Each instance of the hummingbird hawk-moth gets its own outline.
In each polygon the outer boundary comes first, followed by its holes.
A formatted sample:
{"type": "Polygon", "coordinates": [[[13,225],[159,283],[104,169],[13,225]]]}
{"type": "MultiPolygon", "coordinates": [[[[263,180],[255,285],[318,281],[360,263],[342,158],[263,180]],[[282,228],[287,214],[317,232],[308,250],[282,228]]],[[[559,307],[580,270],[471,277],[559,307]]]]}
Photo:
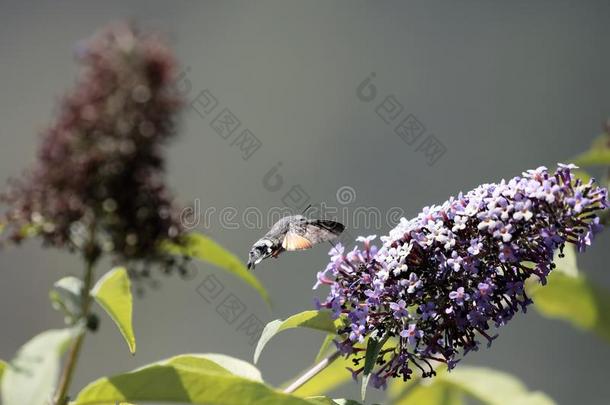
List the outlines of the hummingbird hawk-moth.
{"type": "Polygon", "coordinates": [[[309,219],[302,215],[285,216],[277,221],[266,234],[253,245],[249,253],[249,258],[247,264],[248,269],[254,269],[257,264],[269,257],[276,257],[284,251],[292,251],[309,249],[314,245],[322,242],[331,241],[339,236],[344,231],[344,225],[338,222],[328,220],[314,219],[309,219]]]}

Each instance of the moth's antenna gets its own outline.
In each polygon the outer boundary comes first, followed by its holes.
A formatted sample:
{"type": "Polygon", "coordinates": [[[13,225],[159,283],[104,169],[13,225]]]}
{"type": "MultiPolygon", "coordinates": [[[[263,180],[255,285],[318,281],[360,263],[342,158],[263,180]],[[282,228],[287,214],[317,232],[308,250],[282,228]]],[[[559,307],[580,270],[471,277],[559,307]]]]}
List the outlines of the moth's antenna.
{"type": "Polygon", "coordinates": [[[304,215],[312,206],[312,204],[309,204],[303,211],[301,215],[304,215]]]}
{"type": "Polygon", "coordinates": [[[334,244],[332,240],[329,239],[328,241],[335,250],[336,251],[338,252],[337,249],[336,245],[334,244]]]}

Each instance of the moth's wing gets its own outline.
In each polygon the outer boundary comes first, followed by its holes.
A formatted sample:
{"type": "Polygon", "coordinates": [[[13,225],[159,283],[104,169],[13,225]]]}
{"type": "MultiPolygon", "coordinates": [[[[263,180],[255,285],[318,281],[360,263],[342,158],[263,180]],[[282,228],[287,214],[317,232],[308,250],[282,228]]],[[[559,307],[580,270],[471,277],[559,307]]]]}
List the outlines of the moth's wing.
{"type": "Polygon", "coordinates": [[[344,231],[345,227],[343,224],[335,221],[327,220],[310,220],[309,223],[315,225],[324,229],[328,231],[336,236],[338,236],[344,231]]]}
{"type": "Polygon", "coordinates": [[[305,232],[303,236],[309,240],[313,244],[334,240],[344,231],[344,225],[338,222],[327,220],[309,220],[305,226],[305,232]]]}
{"type": "Polygon", "coordinates": [[[311,241],[303,235],[299,234],[296,230],[291,230],[286,233],[281,246],[287,251],[304,250],[311,248],[313,245],[311,241]]]}
{"type": "Polygon", "coordinates": [[[303,250],[311,248],[314,245],[323,242],[330,241],[334,239],[343,232],[344,228],[343,224],[334,221],[324,220],[299,220],[291,223],[282,243],[282,247],[286,250],[303,250]]]}

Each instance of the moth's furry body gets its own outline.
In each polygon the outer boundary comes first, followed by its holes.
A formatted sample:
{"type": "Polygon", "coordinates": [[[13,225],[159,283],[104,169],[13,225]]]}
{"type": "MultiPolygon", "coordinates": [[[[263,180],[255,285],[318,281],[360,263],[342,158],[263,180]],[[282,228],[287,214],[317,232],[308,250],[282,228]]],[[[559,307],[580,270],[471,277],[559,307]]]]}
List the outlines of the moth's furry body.
{"type": "Polygon", "coordinates": [[[335,239],[344,229],[343,225],[334,221],[309,219],[302,215],[294,215],[285,217],[276,222],[268,232],[252,246],[249,255],[249,259],[247,265],[249,269],[254,269],[255,266],[263,260],[269,257],[276,257],[284,251],[302,250],[311,248],[314,244],[335,239]]]}

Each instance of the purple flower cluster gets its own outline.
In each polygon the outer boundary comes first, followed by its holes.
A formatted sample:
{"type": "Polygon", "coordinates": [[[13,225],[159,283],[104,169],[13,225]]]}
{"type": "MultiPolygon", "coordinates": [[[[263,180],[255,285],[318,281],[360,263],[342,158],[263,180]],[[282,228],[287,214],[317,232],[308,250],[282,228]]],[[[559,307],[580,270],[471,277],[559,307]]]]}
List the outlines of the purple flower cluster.
{"type": "Polygon", "coordinates": [[[599,187],[592,181],[584,185],[571,174],[572,165],[560,165],[554,174],[543,167],[525,172],[522,176],[495,184],[484,184],[469,192],[450,199],[439,206],[427,207],[413,220],[402,219],[387,237],[381,237],[383,244],[380,249],[370,243],[375,237],[357,238],[364,246],[346,253],[340,245],[330,251],[331,260],[326,269],[318,274],[318,285],[329,285],[329,296],[318,306],[331,309],[335,317],[344,317],[346,322],[337,344],[345,355],[351,355],[356,368],[353,373],[356,377],[363,369],[364,350],[361,344],[367,336],[390,339],[378,356],[377,365],[371,380],[376,387],[383,387],[389,377],[409,378],[416,367],[425,377],[435,375],[433,362],[442,362],[452,369],[459,357],[479,347],[481,337],[490,344],[495,337],[490,331],[507,323],[518,311],[524,311],[531,302],[524,289],[524,281],[534,275],[544,284],[553,266],[554,251],[563,249],[566,242],[575,243],[581,250],[592,243],[593,236],[601,229],[596,211],[607,208],[607,190],[599,187]]]}
{"type": "Polygon", "coordinates": [[[33,228],[47,245],[85,251],[94,256],[106,251],[124,263],[148,261],[158,262],[172,259],[157,255],[156,248],[160,240],[178,238],[182,229],[163,180],[164,170],[163,146],[175,133],[175,118],[183,103],[172,89],[172,81],[177,67],[173,55],[157,35],[140,33],[127,24],[116,24],[98,33],[78,47],[76,54],[83,69],[75,88],[62,99],[55,122],[44,132],[36,166],[21,180],[12,182],[12,188],[2,197],[10,206],[5,219],[12,230],[11,239],[16,242],[21,240],[24,227],[33,228]]]}

